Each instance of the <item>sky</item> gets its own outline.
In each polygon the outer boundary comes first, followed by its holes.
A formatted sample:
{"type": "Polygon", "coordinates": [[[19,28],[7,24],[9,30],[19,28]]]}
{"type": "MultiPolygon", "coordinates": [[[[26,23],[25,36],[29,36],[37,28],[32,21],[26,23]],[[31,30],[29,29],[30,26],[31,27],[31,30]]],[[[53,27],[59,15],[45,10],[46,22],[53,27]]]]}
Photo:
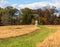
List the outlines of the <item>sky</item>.
{"type": "Polygon", "coordinates": [[[40,2],[49,1],[51,0],[17,0],[19,1],[15,0],[8,0],[8,2],[10,2],[12,4],[17,4],[15,3],[20,4],[30,4],[36,2],[40,2]]]}
{"type": "Polygon", "coordinates": [[[14,8],[21,9],[27,7],[31,9],[35,9],[44,7],[47,6],[45,7],[50,7],[54,6],[58,9],[60,9],[60,0],[0,0],[0,7],[4,7],[3,8],[7,6],[13,6],[14,8]]]}

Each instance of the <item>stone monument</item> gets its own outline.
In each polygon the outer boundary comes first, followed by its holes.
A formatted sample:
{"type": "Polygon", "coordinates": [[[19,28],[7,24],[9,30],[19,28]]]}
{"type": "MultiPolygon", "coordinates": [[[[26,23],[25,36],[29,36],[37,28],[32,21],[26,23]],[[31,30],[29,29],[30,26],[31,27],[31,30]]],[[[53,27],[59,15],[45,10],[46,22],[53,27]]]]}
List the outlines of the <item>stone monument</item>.
{"type": "Polygon", "coordinates": [[[36,20],[35,23],[35,25],[38,25],[38,20],[36,20]]]}

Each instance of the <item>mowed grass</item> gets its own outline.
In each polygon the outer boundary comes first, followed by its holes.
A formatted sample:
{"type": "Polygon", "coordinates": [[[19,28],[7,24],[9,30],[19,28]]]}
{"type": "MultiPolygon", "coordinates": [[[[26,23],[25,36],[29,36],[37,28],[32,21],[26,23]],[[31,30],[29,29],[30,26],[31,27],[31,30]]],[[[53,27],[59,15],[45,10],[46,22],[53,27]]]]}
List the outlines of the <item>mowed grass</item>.
{"type": "Polygon", "coordinates": [[[42,25],[41,25],[37,27],[41,28],[40,29],[33,33],[25,35],[19,37],[6,39],[4,40],[0,40],[0,47],[36,47],[36,45],[38,42],[42,42],[44,39],[50,35],[55,32],[56,29],[52,29],[45,27],[42,25]]]}

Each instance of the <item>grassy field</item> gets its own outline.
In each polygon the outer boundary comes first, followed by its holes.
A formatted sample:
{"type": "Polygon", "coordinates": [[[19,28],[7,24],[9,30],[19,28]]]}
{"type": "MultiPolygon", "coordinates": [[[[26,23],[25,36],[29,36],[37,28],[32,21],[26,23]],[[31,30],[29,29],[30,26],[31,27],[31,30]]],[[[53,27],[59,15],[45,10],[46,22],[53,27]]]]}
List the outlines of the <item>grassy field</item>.
{"type": "Polygon", "coordinates": [[[48,25],[44,27],[51,28],[53,29],[54,27],[56,30],[56,32],[47,37],[42,43],[37,43],[37,47],[60,47],[60,25],[48,25]]]}
{"type": "Polygon", "coordinates": [[[52,29],[42,26],[38,26],[40,29],[33,33],[22,36],[14,38],[4,39],[6,40],[0,40],[0,47],[36,47],[36,44],[39,42],[41,42],[47,37],[51,34],[55,32],[55,31],[56,30],[52,29]]]}
{"type": "Polygon", "coordinates": [[[34,32],[39,29],[39,27],[32,25],[14,25],[12,26],[0,26],[0,39],[4,39],[8,38],[15,37],[23,35],[32,33],[33,32],[34,32]]]}

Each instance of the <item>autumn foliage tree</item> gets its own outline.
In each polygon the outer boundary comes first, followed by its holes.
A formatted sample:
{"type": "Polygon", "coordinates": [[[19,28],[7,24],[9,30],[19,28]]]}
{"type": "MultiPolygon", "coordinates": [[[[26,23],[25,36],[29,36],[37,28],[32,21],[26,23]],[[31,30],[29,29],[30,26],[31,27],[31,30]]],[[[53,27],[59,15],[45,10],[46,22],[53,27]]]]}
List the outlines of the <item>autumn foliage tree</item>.
{"type": "Polygon", "coordinates": [[[10,6],[5,7],[7,8],[0,8],[0,25],[20,25],[25,24],[23,25],[29,24],[27,25],[33,24],[34,25],[35,24],[35,20],[38,20],[38,24],[41,25],[60,25],[60,15],[58,16],[53,14],[57,11],[56,10],[55,7],[53,7],[50,9],[44,8],[46,9],[40,9],[42,8],[38,9],[34,9],[36,10],[32,9],[34,10],[27,8],[26,8],[19,10],[10,6]],[[21,12],[19,11],[22,11],[22,14],[20,14],[21,12]]]}

